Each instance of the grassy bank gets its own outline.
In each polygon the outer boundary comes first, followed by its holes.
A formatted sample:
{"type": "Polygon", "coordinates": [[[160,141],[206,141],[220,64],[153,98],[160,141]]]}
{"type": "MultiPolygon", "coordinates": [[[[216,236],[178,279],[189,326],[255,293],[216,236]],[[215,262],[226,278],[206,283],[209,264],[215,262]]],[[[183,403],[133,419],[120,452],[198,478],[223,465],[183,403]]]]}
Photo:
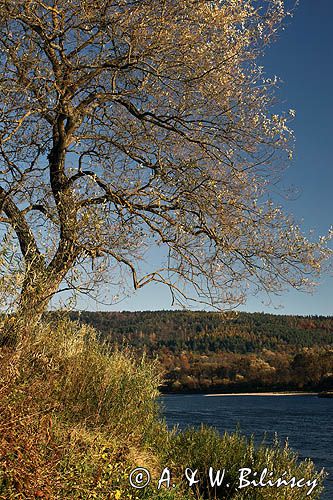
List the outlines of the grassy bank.
{"type": "Polygon", "coordinates": [[[2,348],[0,352],[1,371],[0,378],[0,499],[31,499],[42,498],[52,500],[86,499],[111,500],[160,499],[171,500],[208,499],[212,498],[233,499],[295,500],[305,498],[305,489],[293,488],[249,488],[237,490],[239,467],[249,467],[259,471],[266,467],[273,471],[276,478],[286,471],[288,475],[300,478],[317,479],[319,484],[307,498],[318,499],[323,479],[310,461],[300,462],[292,451],[277,444],[269,448],[263,445],[255,449],[253,442],[238,434],[220,436],[215,430],[204,428],[197,430],[191,429],[183,433],[168,430],[160,414],[157,398],[161,381],[157,364],[144,358],[138,361],[129,351],[110,350],[97,342],[94,329],[65,320],[45,324],[32,332],[28,343],[14,349],[2,348]],[[129,485],[129,473],[136,467],[146,467],[151,472],[151,485],[141,490],[135,489],[129,485]],[[213,492],[208,486],[207,471],[209,467],[226,469],[229,487],[224,485],[213,492]],[[200,483],[190,489],[182,476],[186,467],[199,470],[200,483]],[[164,467],[170,467],[174,487],[155,489],[164,467]]]}

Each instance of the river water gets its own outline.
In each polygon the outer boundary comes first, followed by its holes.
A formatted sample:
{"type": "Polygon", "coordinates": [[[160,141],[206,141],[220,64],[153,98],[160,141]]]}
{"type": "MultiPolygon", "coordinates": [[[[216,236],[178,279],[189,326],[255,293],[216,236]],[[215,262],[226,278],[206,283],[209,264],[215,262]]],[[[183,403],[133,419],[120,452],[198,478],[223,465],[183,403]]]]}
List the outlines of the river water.
{"type": "Polygon", "coordinates": [[[258,444],[266,434],[266,443],[273,440],[276,433],[283,443],[288,438],[290,447],[296,451],[301,459],[309,458],[313,460],[318,470],[324,468],[329,475],[325,482],[325,491],[322,496],[322,500],[333,500],[333,399],[326,399],[309,395],[299,396],[225,396],[185,395],[163,395],[162,402],[167,423],[170,427],[178,424],[181,429],[191,426],[199,426],[203,423],[217,428],[221,433],[225,431],[232,432],[239,426],[242,433],[248,436],[254,435],[255,440],[258,444]]]}

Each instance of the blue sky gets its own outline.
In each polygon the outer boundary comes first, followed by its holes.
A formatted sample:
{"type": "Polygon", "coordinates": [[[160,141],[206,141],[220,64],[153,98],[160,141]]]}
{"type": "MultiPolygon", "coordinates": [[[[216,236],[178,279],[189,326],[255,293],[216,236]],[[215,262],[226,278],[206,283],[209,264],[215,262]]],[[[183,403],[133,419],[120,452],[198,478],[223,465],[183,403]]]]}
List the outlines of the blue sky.
{"type": "MultiPolygon", "coordinates": [[[[281,204],[286,205],[286,210],[294,215],[306,233],[312,229],[316,236],[325,234],[333,223],[333,161],[332,156],[333,134],[333,31],[332,27],[333,11],[333,0],[301,0],[293,18],[288,20],[285,30],[281,32],[277,41],[268,48],[263,63],[268,76],[276,75],[284,81],[279,92],[280,108],[287,110],[291,108],[296,110],[296,117],[293,123],[296,139],[295,159],[283,178],[283,186],[297,186],[299,194],[294,200],[286,202],[281,197],[281,204]]],[[[273,312],[284,314],[307,314],[333,315],[333,271],[324,275],[321,284],[313,295],[290,291],[274,299],[274,306],[265,305],[260,298],[249,298],[247,304],[240,310],[273,312]]],[[[159,285],[150,285],[135,293],[128,299],[115,306],[103,306],[84,298],[78,302],[79,309],[102,310],[136,310],[171,309],[171,300],[168,290],[159,285]]]]}

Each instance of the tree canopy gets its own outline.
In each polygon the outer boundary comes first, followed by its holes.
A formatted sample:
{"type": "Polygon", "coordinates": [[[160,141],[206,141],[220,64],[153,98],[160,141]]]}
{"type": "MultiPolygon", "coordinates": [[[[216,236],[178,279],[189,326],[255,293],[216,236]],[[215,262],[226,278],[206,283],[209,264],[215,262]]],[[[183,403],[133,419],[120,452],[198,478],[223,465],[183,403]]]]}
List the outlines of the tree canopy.
{"type": "Polygon", "coordinates": [[[291,218],[270,199],[270,187],[291,155],[292,133],[288,124],[294,113],[272,114],[275,80],[266,78],[257,58],[274,37],[286,14],[284,2],[280,0],[258,2],[245,0],[94,0],[0,0],[0,22],[2,35],[0,41],[0,199],[2,232],[12,231],[22,259],[23,275],[21,286],[20,310],[39,315],[65,280],[69,288],[77,288],[79,281],[74,271],[79,267],[96,280],[85,288],[94,291],[97,281],[105,282],[108,273],[112,283],[124,284],[128,276],[136,289],[154,280],[169,285],[175,299],[181,300],[188,296],[221,307],[238,304],[249,290],[279,291],[286,283],[296,287],[307,286],[327,255],[324,237],[320,243],[309,242],[291,218]],[[165,247],[166,263],[142,274],[141,262],[147,250],[156,244],[165,247]]]}

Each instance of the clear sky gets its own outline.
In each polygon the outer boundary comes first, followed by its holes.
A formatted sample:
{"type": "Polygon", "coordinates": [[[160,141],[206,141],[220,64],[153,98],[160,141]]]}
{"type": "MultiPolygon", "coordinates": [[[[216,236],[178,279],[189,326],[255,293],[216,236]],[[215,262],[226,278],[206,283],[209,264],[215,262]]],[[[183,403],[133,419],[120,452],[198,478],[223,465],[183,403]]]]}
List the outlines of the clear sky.
{"type": "MultiPolygon", "coordinates": [[[[296,152],[294,161],[284,177],[283,182],[284,187],[297,186],[299,193],[296,199],[286,202],[281,199],[281,204],[285,204],[287,211],[294,215],[306,233],[312,228],[316,236],[325,234],[333,223],[333,161],[332,157],[333,135],[333,37],[332,21],[333,17],[333,0],[301,0],[293,18],[289,19],[284,31],[280,33],[278,40],[268,48],[263,62],[268,76],[278,75],[283,81],[279,94],[282,109],[296,109],[296,117],[293,123],[296,139],[296,152]]],[[[333,315],[333,271],[323,276],[322,282],[313,295],[292,291],[274,299],[275,307],[266,305],[258,298],[250,298],[242,310],[273,312],[284,314],[307,314],[333,315]]],[[[112,306],[103,306],[83,298],[78,304],[79,309],[102,310],[126,310],[171,309],[171,300],[168,290],[159,285],[149,285],[119,304],[112,306]]]]}

